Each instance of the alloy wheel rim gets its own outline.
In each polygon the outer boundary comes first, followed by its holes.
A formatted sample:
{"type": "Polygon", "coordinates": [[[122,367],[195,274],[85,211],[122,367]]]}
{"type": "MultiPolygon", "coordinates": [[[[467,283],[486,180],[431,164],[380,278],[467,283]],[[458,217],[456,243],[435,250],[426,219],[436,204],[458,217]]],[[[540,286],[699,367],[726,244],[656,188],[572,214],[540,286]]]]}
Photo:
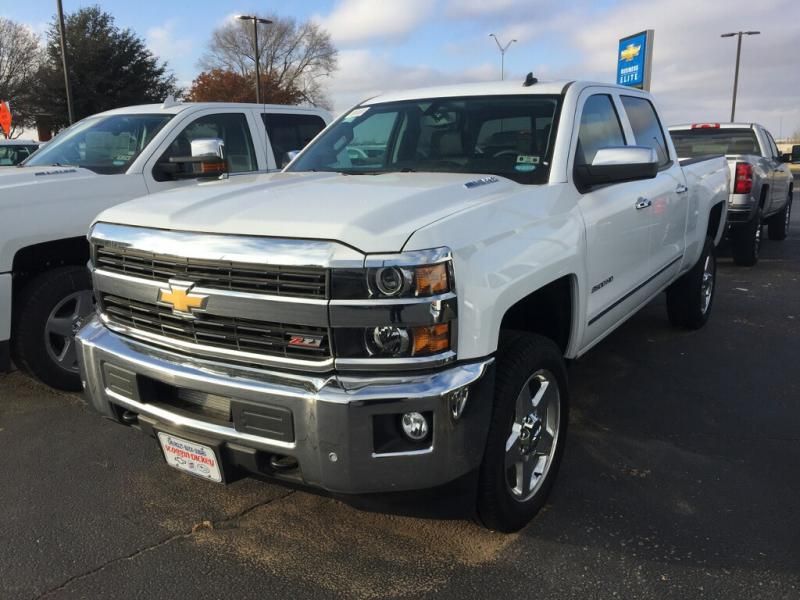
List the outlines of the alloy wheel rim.
{"type": "Polygon", "coordinates": [[[513,499],[519,502],[526,502],[538,492],[546,478],[555,455],[558,441],[560,421],[560,394],[556,379],[550,371],[542,369],[532,374],[522,387],[515,402],[515,411],[510,433],[505,445],[504,478],[508,489],[513,499]]]}
{"type": "Polygon", "coordinates": [[[94,298],[91,290],[83,290],[70,294],[57,303],[51,312],[45,324],[44,340],[49,358],[67,372],[78,373],[78,361],[74,338],[84,318],[94,311],[94,298]]]}
{"type": "Polygon", "coordinates": [[[701,286],[701,311],[704,315],[708,310],[710,306],[714,287],[714,263],[712,255],[708,255],[705,260],[701,286]]]}

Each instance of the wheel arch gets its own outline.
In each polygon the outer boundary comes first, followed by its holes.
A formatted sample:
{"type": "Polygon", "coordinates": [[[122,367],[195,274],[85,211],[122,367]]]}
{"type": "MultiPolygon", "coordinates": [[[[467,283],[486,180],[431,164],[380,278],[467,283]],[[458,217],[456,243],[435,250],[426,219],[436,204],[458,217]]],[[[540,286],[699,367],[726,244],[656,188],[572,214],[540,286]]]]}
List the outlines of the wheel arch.
{"type": "Polygon", "coordinates": [[[521,298],[509,306],[502,316],[498,338],[503,330],[515,330],[538,334],[552,340],[559,348],[562,354],[566,355],[573,344],[573,339],[578,329],[576,317],[579,297],[577,278],[576,274],[568,274],[553,280],[521,298]]]}

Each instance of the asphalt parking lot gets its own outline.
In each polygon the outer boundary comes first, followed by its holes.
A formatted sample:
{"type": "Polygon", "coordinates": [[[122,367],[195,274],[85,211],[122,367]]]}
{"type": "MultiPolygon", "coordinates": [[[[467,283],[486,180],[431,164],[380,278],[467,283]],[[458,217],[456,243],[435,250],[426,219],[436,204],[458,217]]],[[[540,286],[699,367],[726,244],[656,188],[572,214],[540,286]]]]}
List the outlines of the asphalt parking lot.
{"type": "Polygon", "coordinates": [[[546,510],[519,534],[507,536],[487,532],[468,521],[468,486],[386,498],[336,499],[245,478],[225,488],[190,478],[167,467],[154,440],[99,418],[85,407],[79,397],[55,393],[17,373],[0,377],[0,598],[181,598],[352,597],[735,598],[800,598],[800,362],[800,210],[796,210],[789,240],[764,243],[762,261],[754,268],[736,268],[728,257],[721,258],[713,317],[700,332],[677,332],[669,327],[663,300],[659,298],[571,368],[573,403],[570,437],[561,473],[546,510]]]}

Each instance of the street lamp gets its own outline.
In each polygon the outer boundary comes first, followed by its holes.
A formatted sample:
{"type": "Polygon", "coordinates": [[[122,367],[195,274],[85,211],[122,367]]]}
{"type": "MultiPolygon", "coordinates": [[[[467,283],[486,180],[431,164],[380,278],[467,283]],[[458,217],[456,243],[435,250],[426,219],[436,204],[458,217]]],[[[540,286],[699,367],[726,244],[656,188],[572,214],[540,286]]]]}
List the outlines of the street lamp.
{"type": "Polygon", "coordinates": [[[238,20],[252,21],[254,34],[254,53],[256,77],[256,103],[261,105],[260,77],[259,58],[258,42],[257,38],[258,34],[258,24],[272,24],[271,20],[249,15],[237,15],[238,20]]]}
{"type": "Polygon", "coordinates": [[[742,35],[759,35],[760,31],[740,31],[738,32],[732,32],[723,34],[719,37],[726,38],[737,36],[738,37],[735,72],[731,114],[731,122],[734,122],[735,118],[735,111],[737,94],[740,60],[742,41],[742,35]]]}
{"type": "Polygon", "coordinates": [[[506,52],[512,43],[517,42],[516,38],[511,40],[504,46],[500,43],[497,37],[494,33],[489,34],[495,41],[501,54],[501,81],[504,80],[504,56],[506,52]]]}

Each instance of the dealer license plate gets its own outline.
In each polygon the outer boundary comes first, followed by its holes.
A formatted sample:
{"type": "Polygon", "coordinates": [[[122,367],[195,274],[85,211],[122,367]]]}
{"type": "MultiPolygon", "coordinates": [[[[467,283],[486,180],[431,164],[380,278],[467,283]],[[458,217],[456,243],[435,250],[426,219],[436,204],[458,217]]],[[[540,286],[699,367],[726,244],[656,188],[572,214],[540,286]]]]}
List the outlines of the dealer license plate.
{"type": "Polygon", "coordinates": [[[158,436],[166,461],[170,466],[193,475],[219,483],[222,482],[222,476],[218,460],[214,451],[211,447],[186,440],[160,431],[158,436]]]}

